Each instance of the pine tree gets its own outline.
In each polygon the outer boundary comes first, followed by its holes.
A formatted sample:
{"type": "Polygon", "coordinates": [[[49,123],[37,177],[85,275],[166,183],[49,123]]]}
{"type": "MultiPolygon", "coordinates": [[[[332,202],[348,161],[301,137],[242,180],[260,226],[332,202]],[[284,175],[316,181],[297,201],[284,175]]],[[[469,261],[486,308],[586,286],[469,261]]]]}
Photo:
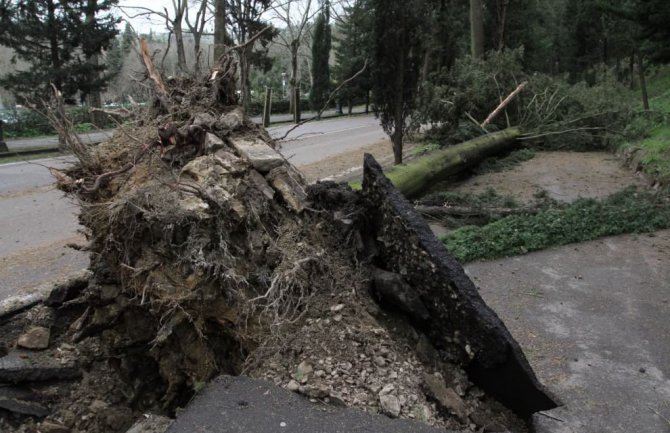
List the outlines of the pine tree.
{"type": "Polygon", "coordinates": [[[111,40],[109,49],[107,51],[105,60],[110,80],[116,78],[122,70],[126,57],[129,53],[132,47],[136,37],[132,29],[127,22],[125,28],[121,36],[117,36],[111,40]]]}
{"type": "Polygon", "coordinates": [[[330,2],[326,0],[322,6],[322,10],[316,20],[313,36],[312,47],[312,77],[313,81],[310,96],[310,102],[313,110],[318,112],[326,102],[328,98],[330,87],[330,68],[329,63],[331,47],[330,8],[330,2]]]}
{"type": "Polygon", "coordinates": [[[10,90],[16,95],[18,100],[30,99],[35,101],[48,99],[50,82],[61,92],[67,101],[72,102],[77,94],[83,99],[90,93],[105,88],[108,78],[104,75],[105,65],[100,65],[87,61],[92,57],[109,48],[117,32],[116,25],[119,21],[107,12],[118,0],[102,0],[95,2],[84,0],[61,1],[53,0],[1,0],[0,5],[0,25],[4,29],[0,36],[0,43],[13,49],[16,57],[30,63],[29,69],[10,74],[0,79],[0,85],[10,90]],[[90,20],[91,6],[94,6],[95,20],[90,20]]]}
{"type": "MultiPolygon", "coordinates": [[[[369,0],[357,0],[352,6],[346,9],[344,21],[338,24],[338,32],[341,36],[336,39],[335,52],[335,65],[333,69],[334,78],[337,83],[341,83],[353,76],[362,69],[366,61],[372,59],[372,15],[369,10],[369,0]]],[[[348,103],[350,109],[354,100],[362,98],[367,99],[371,89],[370,68],[368,67],[355,79],[347,84],[340,92],[338,96],[348,103]]]]}
{"type": "Polygon", "coordinates": [[[416,98],[423,54],[423,32],[425,13],[425,6],[423,0],[372,0],[374,19],[374,38],[375,44],[372,70],[373,98],[383,129],[392,137],[395,164],[402,163],[403,142],[408,118],[416,106],[416,98]]]}

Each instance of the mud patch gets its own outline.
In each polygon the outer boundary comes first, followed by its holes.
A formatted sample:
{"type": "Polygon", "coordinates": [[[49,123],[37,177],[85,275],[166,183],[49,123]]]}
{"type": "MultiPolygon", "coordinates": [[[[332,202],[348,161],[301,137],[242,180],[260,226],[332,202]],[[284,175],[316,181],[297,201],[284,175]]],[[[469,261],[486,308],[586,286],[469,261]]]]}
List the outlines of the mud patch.
{"type": "Polygon", "coordinates": [[[599,152],[538,152],[533,159],[523,162],[510,170],[496,173],[489,173],[467,179],[449,188],[450,191],[458,191],[480,193],[493,188],[499,195],[509,195],[523,203],[531,203],[534,199],[535,195],[543,191],[552,199],[563,202],[572,202],[579,198],[602,198],[619,191],[630,185],[646,185],[641,179],[625,168],[617,157],[609,153],[599,152]]]}

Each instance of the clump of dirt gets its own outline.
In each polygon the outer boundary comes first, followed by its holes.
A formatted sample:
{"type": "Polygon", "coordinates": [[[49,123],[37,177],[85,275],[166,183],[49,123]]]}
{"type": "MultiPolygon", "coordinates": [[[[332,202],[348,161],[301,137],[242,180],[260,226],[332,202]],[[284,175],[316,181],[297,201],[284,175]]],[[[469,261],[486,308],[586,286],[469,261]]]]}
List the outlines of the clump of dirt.
{"type": "MultiPolygon", "coordinates": [[[[111,140],[96,147],[78,147],[79,162],[66,171],[55,171],[61,188],[80,200],[80,222],[85,228],[93,276],[85,286],[59,288],[48,302],[1,324],[0,340],[23,373],[26,362],[39,368],[41,376],[0,376],[0,382],[13,384],[0,392],[18,392],[8,400],[35,405],[31,413],[0,404],[0,428],[5,431],[123,432],[144,412],[174,416],[204,384],[221,373],[265,378],[314,399],[466,431],[494,428],[526,431],[524,422],[471,384],[457,355],[438,353],[404,315],[381,310],[371,295],[372,262],[360,230],[367,216],[360,195],[343,186],[323,183],[309,190],[301,174],[277,153],[265,131],[251,122],[239,108],[229,105],[234,96],[234,76],[225,68],[203,82],[154,78],[158,96],[150,114],[135,128],[120,128],[111,140]],[[22,336],[34,325],[50,331],[47,346],[31,350],[16,348],[22,336]]],[[[9,364],[0,365],[3,375],[9,364]]]]}

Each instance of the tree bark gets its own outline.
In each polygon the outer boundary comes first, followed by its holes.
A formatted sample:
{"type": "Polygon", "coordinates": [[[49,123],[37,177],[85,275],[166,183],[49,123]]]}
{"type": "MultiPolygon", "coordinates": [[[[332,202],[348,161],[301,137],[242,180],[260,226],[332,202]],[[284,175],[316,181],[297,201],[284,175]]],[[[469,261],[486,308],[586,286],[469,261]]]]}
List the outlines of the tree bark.
{"type": "Polygon", "coordinates": [[[473,57],[481,57],[484,52],[484,34],[483,19],[482,0],[470,0],[470,22],[471,44],[471,53],[473,57]]]}
{"type": "Polygon", "coordinates": [[[475,165],[485,158],[504,151],[511,149],[517,145],[517,139],[521,134],[520,128],[513,127],[494,133],[482,136],[469,141],[434,152],[412,161],[404,166],[397,166],[385,173],[394,185],[408,198],[414,198],[436,182],[463,171],[475,165]]]}
{"type": "Polygon", "coordinates": [[[224,53],[225,51],[225,45],[227,41],[226,28],[226,0],[215,0],[214,33],[214,62],[215,64],[224,53]]]}
{"type": "Polygon", "coordinates": [[[183,29],[182,25],[184,13],[187,6],[187,0],[181,0],[176,3],[175,12],[175,17],[173,21],[173,31],[175,36],[175,40],[177,48],[178,68],[180,72],[187,72],[188,68],[186,62],[185,47],[183,37],[183,29]]]}
{"type": "Polygon", "coordinates": [[[294,111],[295,97],[295,90],[297,86],[298,62],[298,53],[300,44],[298,39],[291,42],[291,74],[289,82],[289,89],[290,99],[289,103],[290,111],[292,112],[294,111]]]}
{"type": "Polygon", "coordinates": [[[647,111],[650,109],[646,81],[644,63],[640,50],[636,48],[636,54],[641,92],[642,99],[644,110],[647,111]]]}
{"type": "MultiPolygon", "coordinates": [[[[92,92],[87,96],[91,123],[97,127],[102,127],[104,122],[104,113],[96,110],[90,110],[93,108],[101,109],[102,107],[101,91],[97,90],[92,92]]],[[[97,0],[87,0],[86,21],[88,25],[96,21],[95,15],[97,7],[97,0]]],[[[99,57],[98,53],[90,55],[87,59],[87,62],[95,67],[99,66],[99,57]]]]}

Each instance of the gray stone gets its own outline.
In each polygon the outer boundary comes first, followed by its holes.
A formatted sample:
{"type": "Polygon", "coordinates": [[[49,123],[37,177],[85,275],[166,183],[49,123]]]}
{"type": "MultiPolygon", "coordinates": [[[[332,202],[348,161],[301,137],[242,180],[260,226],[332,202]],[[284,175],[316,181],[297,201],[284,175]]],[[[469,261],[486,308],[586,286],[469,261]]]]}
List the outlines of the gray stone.
{"type": "Polygon", "coordinates": [[[427,322],[430,318],[430,314],[421,300],[416,290],[403,280],[399,274],[380,269],[376,269],[373,276],[375,294],[378,298],[381,304],[397,309],[406,314],[413,320],[421,322],[427,322]]]}
{"type": "Polygon", "coordinates": [[[421,334],[418,341],[416,346],[415,351],[419,360],[423,363],[427,365],[432,365],[439,359],[439,355],[428,338],[423,334],[421,334]]]}
{"type": "Polygon", "coordinates": [[[240,139],[232,140],[232,145],[237,151],[241,157],[245,159],[257,170],[261,173],[265,174],[285,163],[285,161],[281,154],[280,154],[263,141],[257,138],[240,139]]]}
{"type": "Polygon", "coordinates": [[[240,108],[237,108],[229,112],[220,116],[215,125],[218,128],[233,131],[241,127],[244,123],[244,114],[240,108]]]}
{"type": "Polygon", "coordinates": [[[205,140],[204,144],[206,153],[213,153],[226,147],[225,142],[220,138],[214,134],[210,133],[206,133],[205,140]]]}
{"type": "Polygon", "coordinates": [[[165,433],[167,430],[173,422],[173,420],[167,417],[153,414],[145,414],[142,418],[135,423],[126,433],[165,433]]]}
{"type": "Polygon", "coordinates": [[[249,170],[248,178],[254,186],[256,186],[263,194],[267,199],[271,200],[274,198],[275,192],[273,188],[269,185],[263,176],[259,174],[256,170],[249,170]]]}
{"type": "Polygon", "coordinates": [[[437,401],[443,408],[456,415],[460,421],[466,423],[468,420],[467,406],[460,396],[452,389],[446,387],[443,379],[437,376],[424,373],[424,377],[423,378],[426,395],[437,401]]]}
{"type": "Polygon", "coordinates": [[[72,430],[64,425],[51,420],[47,420],[42,422],[39,426],[39,433],[68,433],[72,430]]]}
{"type": "Polygon", "coordinates": [[[4,357],[0,358],[0,382],[19,383],[39,381],[75,379],[81,377],[81,372],[73,360],[60,360],[55,358],[44,352],[32,352],[16,350],[10,353],[4,357]]]}
{"type": "Polygon", "coordinates": [[[88,286],[91,275],[90,271],[82,271],[73,275],[61,283],[55,285],[44,302],[45,305],[50,306],[59,306],[66,302],[75,298],[82,292],[82,290],[88,286]]]}
{"type": "Polygon", "coordinates": [[[35,350],[42,350],[48,348],[50,339],[50,329],[42,327],[35,326],[30,328],[19,337],[17,343],[18,346],[23,348],[35,350]]]}
{"type": "Polygon", "coordinates": [[[194,125],[204,127],[207,129],[211,128],[218,120],[212,115],[208,113],[198,113],[194,116],[192,124],[194,125]]]}
{"type": "Polygon", "coordinates": [[[281,195],[288,207],[297,213],[301,213],[306,208],[307,195],[301,182],[294,178],[294,174],[286,167],[282,166],[274,169],[266,176],[266,178],[277,192],[281,195]]]}
{"type": "Polygon", "coordinates": [[[322,399],[330,396],[330,390],[328,386],[322,384],[320,385],[307,385],[299,387],[299,392],[304,395],[311,398],[318,399],[322,399]]]}
{"type": "Polygon", "coordinates": [[[298,391],[300,387],[299,383],[295,380],[291,379],[293,380],[290,380],[287,386],[287,389],[290,391],[294,392],[298,391]]]}
{"type": "Polygon", "coordinates": [[[16,413],[20,414],[33,416],[41,418],[46,416],[50,413],[48,409],[37,401],[38,397],[37,395],[27,390],[11,387],[0,387],[0,408],[16,413]]]}
{"type": "Polygon", "coordinates": [[[400,414],[401,408],[399,400],[396,396],[389,394],[379,396],[380,405],[383,413],[393,418],[397,418],[400,414]]]}

